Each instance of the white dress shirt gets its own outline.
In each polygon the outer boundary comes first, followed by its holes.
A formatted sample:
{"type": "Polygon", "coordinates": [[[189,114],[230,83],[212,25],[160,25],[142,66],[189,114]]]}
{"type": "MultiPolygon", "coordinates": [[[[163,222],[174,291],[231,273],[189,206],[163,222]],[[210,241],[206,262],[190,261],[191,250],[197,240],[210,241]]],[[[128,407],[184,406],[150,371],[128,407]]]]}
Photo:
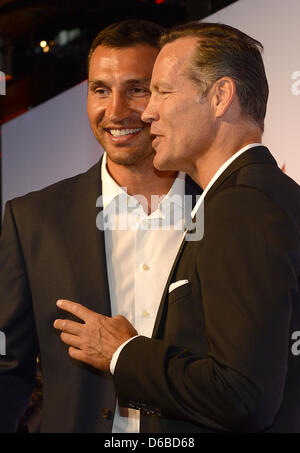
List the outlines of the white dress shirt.
{"type": "MultiPolygon", "coordinates": [[[[185,175],[180,171],[169,192],[158,204],[157,209],[148,216],[135,197],[127,195],[126,191],[115,182],[108,172],[106,166],[106,154],[104,154],[101,170],[103,202],[103,216],[106,220],[105,239],[106,255],[112,315],[122,314],[130,321],[140,335],[151,337],[160,301],[173,263],[183,238],[184,227],[183,214],[183,199],[185,191],[185,175]],[[169,216],[170,209],[176,211],[176,216],[169,216]]],[[[113,424],[113,432],[117,433],[134,432],[139,432],[140,411],[130,409],[119,408],[117,403],[113,424]]]]}

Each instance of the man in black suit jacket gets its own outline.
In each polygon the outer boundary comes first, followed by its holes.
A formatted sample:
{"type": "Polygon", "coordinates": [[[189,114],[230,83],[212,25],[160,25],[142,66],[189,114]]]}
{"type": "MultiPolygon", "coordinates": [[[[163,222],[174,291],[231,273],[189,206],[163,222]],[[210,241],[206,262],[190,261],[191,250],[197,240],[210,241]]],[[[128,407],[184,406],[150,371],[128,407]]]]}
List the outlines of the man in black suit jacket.
{"type": "MultiPolygon", "coordinates": [[[[16,431],[19,418],[29,402],[36,380],[36,357],[40,356],[43,380],[42,432],[111,432],[116,399],[114,385],[110,374],[79,363],[68,356],[68,350],[53,327],[53,322],[58,316],[55,301],[63,297],[79,302],[93,312],[99,312],[110,317],[112,312],[106,262],[105,233],[96,228],[96,219],[99,213],[96,202],[102,193],[101,161],[85,173],[60,182],[44,189],[7,202],[0,242],[0,329],[6,335],[6,356],[0,355],[0,432],[16,431]]],[[[142,194],[149,200],[152,194],[161,195],[169,192],[177,172],[159,172],[153,166],[153,153],[148,125],[141,121],[141,115],[150,97],[149,87],[153,65],[158,52],[157,42],[162,29],[157,25],[142,21],[126,21],[109,27],[97,36],[92,45],[89,58],[89,74],[88,111],[91,125],[96,137],[106,150],[107,169],[111,177],[131,195],[142,194]]],[[[187,178],[186,193],[201,192],[199,187],[187,178]]]]}
{"type": "MultiPolygon", "coordinates": [[[[298,185],[281,171],[269,151],[261,143],[268,92],[268,87],[258,42],[236,29],[225,25],[196,23],[179,27],[162,37],[162,48],[154,67],[151,84],[152,96],[142,118],[151,124],[155,152],[154,165],[161,170],[184,170],[205,190],[193,213],[196,217],[204,202],[204,237],[196,242],[184,241],[175,262],[163,296],[152,339],[143,336],[133,337],[130,324],[123,318],[112,321],[104,316],[99,319],[101,341],[97,360],[92,359],[85,347],[78,346],[78,338],[85,337],[82,328],[74,335],[76,322],[63,327],[60,319],[55,327],[74,334],[69,343],[74,349],[74,357],[102,369],[111,368],[120,404],[141,409],[145,413],[140,430],[147,432],[300,432],[300,357],[294,353],[293,340],[300,327],[300,190],[298,185]]],[[[61,307],[85,320],[89,313],[64,300],[61,307]]]]}

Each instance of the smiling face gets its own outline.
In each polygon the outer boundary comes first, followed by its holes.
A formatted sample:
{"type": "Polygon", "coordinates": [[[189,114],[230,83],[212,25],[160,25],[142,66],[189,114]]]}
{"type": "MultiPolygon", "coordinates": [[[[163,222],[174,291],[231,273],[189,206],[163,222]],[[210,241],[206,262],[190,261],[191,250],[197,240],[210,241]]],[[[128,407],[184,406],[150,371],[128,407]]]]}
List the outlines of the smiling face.
{"type": "Polygon", "coordinates": [[[210,95],[201,100],[199,89],[188,76],[187,69],[195,50],[197,38],[191,37],[184,37],[165,45],[162,49],[157,58],[153,71],[151,86],[152,93],[150,101],[142,117],[144,121],[151,123],[151,132],[154,136],[152,145],[156,153],[153,163],[158,170],[182,170],[188,173],[200,154],[204,154],[209,148],[213,135],[213,131],[215,126],[210,95]]]}
{"type": "Polygon", "coordinates": [[[136,165],[153,154],[149,126],[141,120],[141,115],[150,99],[150,92],[149,88],[153,66],[158,52],[156,48],[149,45],[140,44],[133,47],[119,48],[113,48],[102,46],[97,47],[91,57],[89,71],[87,109],[90,123],[95,136],[107,153],[109,161],[125,166],[136,165]]]}

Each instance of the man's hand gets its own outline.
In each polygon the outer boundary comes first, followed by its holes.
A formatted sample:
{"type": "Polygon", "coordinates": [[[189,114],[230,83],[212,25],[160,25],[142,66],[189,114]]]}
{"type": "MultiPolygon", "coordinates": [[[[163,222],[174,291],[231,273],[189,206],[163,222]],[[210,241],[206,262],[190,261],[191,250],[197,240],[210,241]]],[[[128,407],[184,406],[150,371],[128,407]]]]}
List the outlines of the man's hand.
{"type": "Polygon", "coordinates": [[[88,364],[100,370],[109,371],[111,359],[113,354],[122,343],[135,336],[138,333],[125,317],[118,315],[112,318],[94,312],[79,304],[66,300],[59,300],[56,305],[62,309],[71,313],[83,321],[84,323],[76,322],[69,320],[57,319],[54,323],[55,328],[62,331],[61,336],[61,340],[69,346],[69,355],[73,358],[88,364]]]}

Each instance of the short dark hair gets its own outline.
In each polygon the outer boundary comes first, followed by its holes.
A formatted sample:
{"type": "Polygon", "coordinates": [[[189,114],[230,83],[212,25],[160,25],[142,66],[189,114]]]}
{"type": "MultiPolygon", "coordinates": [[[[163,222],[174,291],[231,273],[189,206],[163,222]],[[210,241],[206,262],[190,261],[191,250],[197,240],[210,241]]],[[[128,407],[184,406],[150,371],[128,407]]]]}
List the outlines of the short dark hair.
{"type": "Polygon", "coordinates": [[[94,51],[98,46],[102,45],[107,47],[116,48],[132,47],[141,44],[147,44],[154,47],[159,48],[159,40],[163,32],[166,31],[163,27],[152,22],[143,20],[135,20],[133,19],[115,23],[110,25],[98,33],[91,45],[88,56],[88,68],[89,68],[91,57],[94,51]]]}
{"type": "Polygon", "coordinates": [[[180,38],[187,37],[195,37],[200,39],[192,59],[192,63],[188,71],[190,77],[200,88],[201,94],[206,95],[214,82],[222,77],[227,76],[233,79],[236,85],[237,93],[243,113],[257,123],[263,131],[269,91],[262,56],[263,47],[261,43],[237,29],[225,24],[191,22],[173,28],[162,35],[160,42],[161,47],[180,38]]]}

